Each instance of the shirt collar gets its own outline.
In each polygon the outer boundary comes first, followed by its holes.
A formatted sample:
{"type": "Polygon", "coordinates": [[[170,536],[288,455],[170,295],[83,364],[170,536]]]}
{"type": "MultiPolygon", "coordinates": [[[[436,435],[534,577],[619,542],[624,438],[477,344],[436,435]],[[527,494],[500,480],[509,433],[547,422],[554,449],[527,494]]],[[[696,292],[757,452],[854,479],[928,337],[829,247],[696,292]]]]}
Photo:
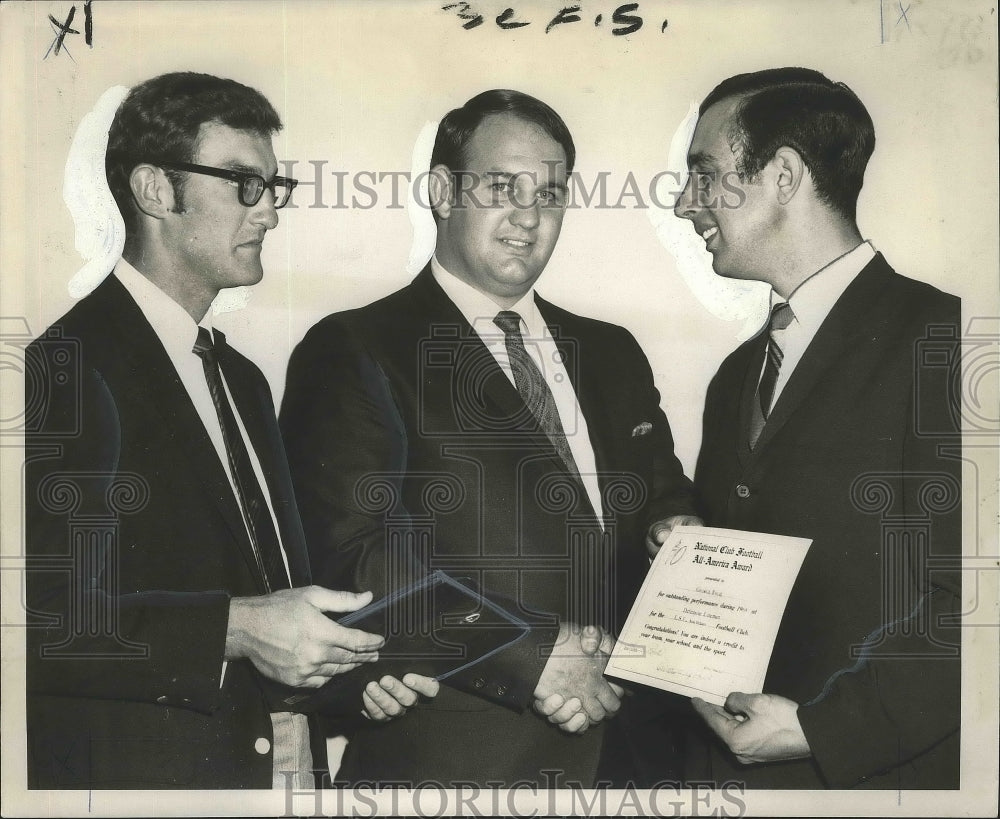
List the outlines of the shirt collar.
{"type": "MultiPolygon", "coordinates": [[[[435,280],[479,335],[503,335],[492,321],[502,309],[488,296],[448,271],[438,260],[435,254],[431,260],[431,270],[435,280]]],[[[533,287],[508,309],[518,313],[522,319],[522,331],[527,330],[525,337],[540,338],[547,334],[547,328],[535,302],[535,292],[533,287]]]]}
{"type": "Polygon", "coordinates": [[[204,327],[212,334],[211,309],[197,325],[187,311],[122,257],[114,267],[114,274],[135,301],[172,360],[182,360],[183,356],[191,353],[196,340],[198,326],[204,327]]]}
{"type": "MultiPolygon", "coordinates": [[[[855,248],[826,265],[799,285],[787,300],[794,314],[794,322],[807,331],[815,331],[823,321],[843,293],[860,272],[877,255],[870,242],[864,241],[855,248]]],[[[771,307],[785,300],[772,290],[771,299],[771,307]]]]}

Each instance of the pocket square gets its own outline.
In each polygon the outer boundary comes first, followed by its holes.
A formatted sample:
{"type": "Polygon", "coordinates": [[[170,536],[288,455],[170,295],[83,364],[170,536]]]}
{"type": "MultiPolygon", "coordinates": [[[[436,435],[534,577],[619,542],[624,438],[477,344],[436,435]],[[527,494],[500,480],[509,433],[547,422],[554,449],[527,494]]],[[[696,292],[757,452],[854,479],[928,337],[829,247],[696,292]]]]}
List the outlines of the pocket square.
{"type": "Polygon", "coordinates": [[[635,426],[632,431],[631,436],[632,438],[643,436],[648,434],[653,430],[653,425],[648,421],[643,421],[635,426]]]}

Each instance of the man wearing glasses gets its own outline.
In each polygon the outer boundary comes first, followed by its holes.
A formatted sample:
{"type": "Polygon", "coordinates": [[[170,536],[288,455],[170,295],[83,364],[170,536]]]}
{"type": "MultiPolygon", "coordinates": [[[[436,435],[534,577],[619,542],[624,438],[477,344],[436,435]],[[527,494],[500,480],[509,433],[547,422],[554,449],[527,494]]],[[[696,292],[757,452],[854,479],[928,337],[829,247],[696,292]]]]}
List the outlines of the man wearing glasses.
{"type": "MultiPolygon", "coordinates": [[[[303,537],[267,383],[259,370],[211,329],[209,307],[221,289],[260,282],[262,244],[296,183],[278,175],[270,136],[282,127],[277,113],[259,92],[228,79],[178,72],[157,77],[132,89],[111,124],[106,165],[108,181],[128,228],[125,249],[112,275],[28,348],[26,497],[28,641],[27,676],[28,782],[34,788],[222,788],[308,786],[325,766],[325,742],[304,716],[269,707],[266,679],[310,689],[376,658],[383,638],[338,625],[323,613],[352,611],[370,600],[369,593],[353,594],[312,586],[303,537]]],[[[405,683],[386,676],[343,709],[380,721],[399,715],[438,685],[426,678],[406,674],[405,683]]]]}

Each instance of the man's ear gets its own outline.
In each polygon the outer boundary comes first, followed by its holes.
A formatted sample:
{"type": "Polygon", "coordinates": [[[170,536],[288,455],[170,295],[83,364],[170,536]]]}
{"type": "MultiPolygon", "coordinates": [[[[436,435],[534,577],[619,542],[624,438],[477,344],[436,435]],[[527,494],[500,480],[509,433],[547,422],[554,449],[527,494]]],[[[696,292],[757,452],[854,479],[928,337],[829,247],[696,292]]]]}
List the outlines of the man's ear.
{"type": "Polygon", "coordinates": [[[798,151],[789,147],[781,147],[776,152],[772,161],[776,175],[775,180],[778,202],[783,205],[787,205],[796,194],[805,177],[808,173],[808,169],[798,151]]]}
{"type": "Polygon", "coordinates": [[[454,178],[449,168],[441,163],[431,169],[428,181],[430,205],[438,217],[442,219],[448,219],[454,203],[454,178]]]}
{"type": "Polygon", "coordinates": [[[134,167],[129,177],[129,186],[136,205],[141,212],[153,218],[160,219],[166,218],[167,214],[174,212],[175,200],[173,186],[170,181],[162,170],[150,164],[141,164],[134,167]]]}

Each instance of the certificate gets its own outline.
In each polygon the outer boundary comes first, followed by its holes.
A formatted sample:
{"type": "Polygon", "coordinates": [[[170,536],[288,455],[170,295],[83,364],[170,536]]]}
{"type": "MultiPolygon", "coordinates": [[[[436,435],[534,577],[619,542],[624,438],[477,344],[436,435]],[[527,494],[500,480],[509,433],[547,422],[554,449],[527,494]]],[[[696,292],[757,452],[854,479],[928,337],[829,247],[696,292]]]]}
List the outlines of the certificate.
{"type": "Polygon", "coordinates": [[[769,661],[786,602],[811,540],[743,531],[700,527],[678,527],[672,532],[656,556],[607,665],[606,674],[722,705],[730,692],[761,693],[769,661]]]}

